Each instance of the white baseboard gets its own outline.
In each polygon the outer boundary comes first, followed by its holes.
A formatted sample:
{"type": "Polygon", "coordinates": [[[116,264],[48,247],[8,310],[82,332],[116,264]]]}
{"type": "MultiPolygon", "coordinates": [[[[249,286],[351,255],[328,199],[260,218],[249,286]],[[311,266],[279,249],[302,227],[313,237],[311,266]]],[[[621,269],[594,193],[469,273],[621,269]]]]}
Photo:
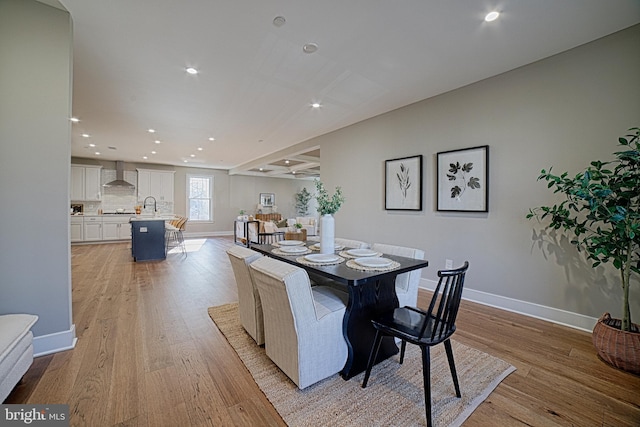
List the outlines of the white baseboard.
{"type": "MultiPolygon", "coordinates": [[[[465,287],[463,291],[463,299],[485,305],[512,312],[547,321],[588,332],[592,331],[598,319],[593,317],[567,311],[511,298],[488,293],[471,289],[465,287]]],[[[435,289],[438,282],[422,278],[421,281],[421,288],[431,291],[435,289]]]]}
{"type": "Polygon", "coordinates": [[[73,349],[76,345],[77,339],[75,332],[75,324],[73,324],[69,330],[46,335],[38,336],[33,338],[34,357],[42,356],[67,350],[73,349]]]}

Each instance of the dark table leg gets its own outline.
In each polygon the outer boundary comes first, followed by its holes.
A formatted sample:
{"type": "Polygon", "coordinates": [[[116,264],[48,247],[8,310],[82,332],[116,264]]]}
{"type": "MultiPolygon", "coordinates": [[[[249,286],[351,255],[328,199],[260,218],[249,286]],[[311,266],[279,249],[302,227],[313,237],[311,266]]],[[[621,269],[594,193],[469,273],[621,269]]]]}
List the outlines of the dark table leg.
{"type": "MultiPolygon", "coordinates": [[[[375,336],[375,330],[371,323],[371,319],[382,313],[398,307],[398,301],[395,289],[395,275],[377,281],[357,286],[349,286],[349,301],[343,321],[343,331],[348,345],[348,359],[340,375],[345,379],[349,379],[366,370],[368,359],[375,336]]],[[[386,359],[398,353],[398,348],[392,337],[385,337],[381,345],[376,363],[386,359]]]]}

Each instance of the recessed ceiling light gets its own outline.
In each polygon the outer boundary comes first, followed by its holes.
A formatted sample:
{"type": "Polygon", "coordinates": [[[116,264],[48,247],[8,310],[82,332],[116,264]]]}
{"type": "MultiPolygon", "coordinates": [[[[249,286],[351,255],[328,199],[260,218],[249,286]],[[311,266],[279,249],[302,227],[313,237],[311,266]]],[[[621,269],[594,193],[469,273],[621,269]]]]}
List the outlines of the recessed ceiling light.
{"type": "Polygon", "coordinates": [[[195,158],[195,154],[191,154],[190,156],[191,158],[195,158]]]}
{"type": "Polygon", "coordinates": [[[195,75],[199,73],[199,72],[196,68],[190,67],[189,67],[185,69],[186,72],[192,75],[195,75]]]}
{"type": "Polygon", "coordinates": [[[262,166],[261,168],[260,166],[259,171],[261,171],[262,173],[263,169],[262,166]]]}
{"type": "Polygon", "coordinates": [[[492,11],[485,16],[485,21],[487,22],[491,22],[495,20],[499,17],[500,13],[496,11],[492,11]]]}
{"type": "Polygon", "coordinates": [[[149,129],[148,130],[149,133],[154,133],[156,132],[155,129],[151,128],[149,129]]]}
{"type": "Polygon", "coordinates": [[[149,158],[147,156],[143,156],[143,159],[146,160],[149,158]]]}
{"type": "Polygon", "coordinates": [[[291,162],[288,160],[289,159],[285,160],[285,164],[289,164],[291,162]]]}
{"type": "Polygon", "coordinates": [[[211,141],[215,141],[215,138],[213,137],[209,137],[208,140],[211,141]]]}
{"type": "Polygon", "coordinates": [[[293,172],[292,170],[292,174],[296,174],[296,173],[295,169],[293,172]]]}
{"type": "Polygon", "coordinates": [[[322,105],[320,103],[314,102],[316,103],[312,103],[311,106],[314,108],[318,108],[322,105]]]}
{"type": "Polygon", "coordinates": [[[184,163],[188,163],[188,160],[184,159],[186,160],[183,160],[184,163]]]}
{"type": "Polygon", "coordinates": [[[155,144],[159,144],[162,142],[159,140],[155,140],[155,142],[154,140],[155,144]]]}
{"type": "Polygon", "coordinates": [[[90,142],[89,147],[93,147],[92,148],[96,146],[96,144],[91,143],[90,142]]]}
{"type": "Polygon", "coordinates": [[[199,151],[203,151],[203,148],[202,147],[198,147],[197,150],[199,151]]]}
{"type": "Polygon", "coordinates": [[[318,49],[318,45],[315,43],[307,43],[302,48],[304,53],[310,54],[316,52],[318,49]]]}
{"type": "Polygon", "coordinates": [[[276,16],[273,20],[273,25],[277,27],[281,27],[282,26],[286,23],[286,19],[282,16],[276,16]]]}
{"type": "Polygon", "coordinates": [[[85,133],[81,135],[83,136],[81,137],[88,138],[90,137],[90,135],[85,133]]]}
{"type": "Polygon", "coordinates": [[[76,123],[80,121],[79,119],[75,117],[71,117],[70,120],[71,122],[76,123]]]}
{"type": "Polygon", "coordinates": [[[101,154],[98,150],[97,152],[96,150],[95,155],[100,155],[101,154]]]}
{"type": "Polygon", "coordinates": [[[150,153],[155,155],[157,152],[155,151],[150,151],[152,152],[150,153]]]}

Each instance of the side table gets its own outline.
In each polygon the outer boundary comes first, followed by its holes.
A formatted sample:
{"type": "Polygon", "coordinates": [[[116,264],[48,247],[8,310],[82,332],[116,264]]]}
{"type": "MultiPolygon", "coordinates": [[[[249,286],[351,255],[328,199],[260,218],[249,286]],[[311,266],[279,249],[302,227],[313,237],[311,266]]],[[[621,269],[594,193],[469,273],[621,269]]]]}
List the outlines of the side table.
{"type": "Polygon", "coordinates": [[[305,229],[300,229],[297,231],[286,231],[284,237],[285,240],[298,240],[303,241],[303,242],[307,240],[307,230],[305,229]]]}

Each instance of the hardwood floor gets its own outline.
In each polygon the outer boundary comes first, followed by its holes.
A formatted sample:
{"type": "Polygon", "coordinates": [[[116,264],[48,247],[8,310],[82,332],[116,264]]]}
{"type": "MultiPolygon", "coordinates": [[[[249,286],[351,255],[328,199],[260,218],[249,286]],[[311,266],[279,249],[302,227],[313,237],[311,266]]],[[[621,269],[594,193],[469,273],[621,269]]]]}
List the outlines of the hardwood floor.
{"type": "MultiPolygon", "coordinates": [[[[235,282],[225,250],[233,244],[229,237],[186,240],[190,250],[188,257],[173,253],[163,262],[132,262],[128,243],[72,246],[73,314],[78,340],[76,349],[38,358],[5,403],[70,404],[72,426],[281,426],[285,425],[207,314],[207,307],[237,301],[235,282]]],[[[462,305],[454,339],[508,361],[517,368],[465,422],[465,426],[640,426],[640,377],[611,368],[596,358],[589,334],[535,319],[464,301],[462,305]]],[[[429,295],[421,289],[418,305],[425,306],[429,295]]]]}

